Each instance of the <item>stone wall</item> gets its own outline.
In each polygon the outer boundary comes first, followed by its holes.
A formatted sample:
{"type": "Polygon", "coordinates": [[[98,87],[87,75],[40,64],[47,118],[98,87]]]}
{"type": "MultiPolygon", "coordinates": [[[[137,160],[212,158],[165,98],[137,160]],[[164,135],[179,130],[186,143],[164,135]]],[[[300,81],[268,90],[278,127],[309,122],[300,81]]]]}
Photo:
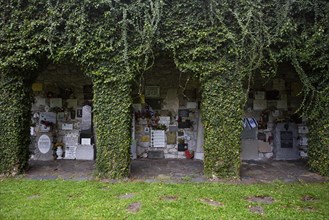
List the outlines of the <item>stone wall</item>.
{"type": "Polygon", "coordinates": [[[137,86],[133,95],[135,98],[134,112],[135,116],[135,136],[137,148],[137,157],[182,158],[186,158],[183,146],[191,152],[195,152],[197,144],[198,119],[200,114],[198,103],[200,101],[199,86],[198,81],[191,78],[188,74],[179,72],[170,58],[159,58],[152,69],[143,76],[144,79],[141,87],[137,86]],[[164,130],[164,135],[155,139],[152,135],[152,131],[158,130],[164,130]],[[158,88],[159,93],[150,95],[148,91],[149,88],[157,90],[158,88]],[[159,145],[152,143],[152,137],[155,142],[159,141],[159,145]],[[138,91],[142,91],[142,97],[139,98],[138,91]],[[152,150],[159,154],[153,154],[152,150]],[[164,138],[164,143],[161,142],[164,138]]]}
{"type": "Polygon", "coordinates": [[[68,65],[49,65],[44,71],[40,73],[32,87],[35,101],[32,106],[32,120],[31,135],[32,141],[31,150],[33,159],[42,160],[63,159],[94,159],[92,141],[93,136],[91,116],[90,106],[92,103],[92,83],[90,79],[82,73],[77,67],[68,65]],[[53,148],[55,146],[59,146],[63,152],[58,156],[53,148]],[[46,143],[48,136],[51,143],[46,143]],[[92,143],[87,143],[89,138],[92,143]],[[83,148],[90,147],[86,150],[83,148]]]}
{"type": "Polygon", "coordinates": [[[295,150],[298,151],[296,157],[290,159],[296,159],[307,156],[306,149],[299,140],[306,136],[305,135],[297,132],[298,127],[305,127],[307,124],[306,120],[300,117],[297,111],[300,106],[304,96],[301,93],[302,85],[296,73],[288,65],[283,65],[278,69],[279,74],[273,79],[264,78],[256,75],[251,81],[244,84],[246,88],[250,82],[250,90],[245,108],[244,122],[249,119],[255,119],[257,124],[254,128],[251,124],[246,124],[241,136],[242,140],[242,149],[241,158],[246,160],[251,159],[284,159],[282,158],[278,158],[278,152],[275,150],[280,150],[279,141],[275,141],[280,139],[279,131],[275,131],[279,123],[287,123],[290,128],[294,127],[293,132],[298,133],[293,139],[295,150]]]}

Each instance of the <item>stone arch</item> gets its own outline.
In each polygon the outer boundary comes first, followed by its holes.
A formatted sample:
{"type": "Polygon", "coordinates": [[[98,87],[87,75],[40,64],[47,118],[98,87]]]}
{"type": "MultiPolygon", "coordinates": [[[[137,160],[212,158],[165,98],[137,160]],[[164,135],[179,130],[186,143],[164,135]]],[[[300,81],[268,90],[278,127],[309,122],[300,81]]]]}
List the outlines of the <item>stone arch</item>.
{"type": "Polygon", "coordinates": [[[92,80],[82,72],[81,68],[73,64],[54,64],[50,63],[44,69],[37,73],[32,88],[33,99],[31,111],[32,116],[31,139],[31,158],[35,160],[74,159],[78,156],[78,159],[95,159],[93,147],[94,143],[94,134],[92,124],[92,111],[87,111],[92,105],[92,80]],[[53,146],[46,152],[41,153],[39,149],[39,140],[42,135],[50,138],[53,146]],[[56,155],[56,145],[62,150],[62,154],[56,155]],[[85,110],[85,115],[81,114],[85,110]]]}
{"type": "MultiPolygon", "coordinates": [[[[281,14],[276,14],[277,19],[266,20],[260,10],[266,13],[268,9],[275,11],[278,3],[273,2],[273,8],[267,8],[260,2],[252,6],[231,2],[219,3],[211,0],[208,8],[201,0],[167,5],[166,11],[162,14],[161,1],[123,3],[110,1],[105,3],[59,2],[56,6],[52,1],[27,4],[26,2],[14,1],[0,6],[4,17],[1,21],[2,35],[1,66],[1,124],[7,124],[7,128],[2,128],[0,138],[2,159],[0,170],[5,173],[17,173],[25,167],[27,155],[25,147],[28,141],[29,123],[26,119],[30,108],[30,91],[27,89],[34,72],[48,59],[57,63],[69,60],[74,60],[83,67],[85,72],[91,75],[95,86],[95,120],[97,133],[100,134],[99,144],[102,157],[97,162],[99,172],[112,177],[121,177],[127,175],[129,168],[130,123],[131,83],[134,74],[146,66],[152,54],[152,48],[157,43],[173,54],[175,63],[180,70],[194,72],[201,79],[203,95],[202,104],[204,112],[203,119],[206,128],[205,143],[206,158],[205,163],[206,172],[210,175],[239,176],[239,136],[242,104],[245,100],[241,84],[241,75],[256,68],[262,69],[261,64],[265,56],[264,65],[271,65],[283,59],[290,59],[304,80],[304,84],[310,93],[315,91],[308,75],[302,72],[302,64],[308,64],[312,74],[321,71],[319,78],[327,75],[327,60],[322,58],[313,63],[313,57],[326,52],[327,15],[323,12],[318,14],[314,11],[325,10],[325,1],[320,1],[312,7],[295,2],[286,10],[297,9],[284,14],[286,19],[281,19],[281,14]],[[244,22],[242,18],[247,17],[255,11],[255,22],[245,22],[251,26],[241,26],[244,22]],[[298,30],[302,30],[306,27],[305,37],[310,35],[310,40],[301,39],[298,30]],[[155,42],[159,24],[163,25],[159,42],[155,42]],[[281,22],[286,20],[289,27],[297,26],[302,28],[287,28],[281,22]],[[298,45],[288,44],[292,35],[298,45]],[[170,20],[167,24],[160,19],[161,15],[170,20]],[[314,46],[318,42],[326,42],[320,47],[314,46]],[[317,50],[310,50],[304,45],[305,41],[309,47],[317,50]],[[285,52],[276,54],[278,48],[285,52]],[[263,30],[275,31],[274,35],[263,30]],[[135,16],[128,23],[129,16],[135,16]],[[236,11],[232,11],[230,7],[235,7],[236,11]],[[218,12],[218,19],[213,14],[218,12]],[[273,35],[280,37],[272,39],[273,35]],[[280,56],[275,60],[275,54],[280,56]],[[218,124],[225,125],[218,128],[218,124]]],[[[318,146],[314,156],[318,154],[323,155],[321,161],[314,160],[314,166],[328,172],[327,148],[320,147],[326,142],[325,134],[318,142],[314,133],[313,140],[318,146]]],[[[322,102],[318,102],[314,114],[325,112],[327,85],[321,80],[322,86],[316,95],[322,102]]],[[[327,127],[327,122],[319,126],[327,127]]]]}

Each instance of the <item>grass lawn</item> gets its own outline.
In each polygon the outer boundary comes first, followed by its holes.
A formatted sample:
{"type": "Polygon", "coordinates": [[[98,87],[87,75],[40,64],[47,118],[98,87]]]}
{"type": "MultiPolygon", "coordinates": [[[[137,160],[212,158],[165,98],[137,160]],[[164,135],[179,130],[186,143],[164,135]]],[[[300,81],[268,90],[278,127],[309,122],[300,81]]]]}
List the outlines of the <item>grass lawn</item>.
{"type": "Polygon", "coordinates": [[[92,181],[45,180],[10,179],[0,179],[0,219],[329,219],[329,183],[315,184],[286,184],[278,182],[271,184],[239,185],[219,183],[186,183],[180,184],[158,183],[129,182],[111,183],[92,181]]]}

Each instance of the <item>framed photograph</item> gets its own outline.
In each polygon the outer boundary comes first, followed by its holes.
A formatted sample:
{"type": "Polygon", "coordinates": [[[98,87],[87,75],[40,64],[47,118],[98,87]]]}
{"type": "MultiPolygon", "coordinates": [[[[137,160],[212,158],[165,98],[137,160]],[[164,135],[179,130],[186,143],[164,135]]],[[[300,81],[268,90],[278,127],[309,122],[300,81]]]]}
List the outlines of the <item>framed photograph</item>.
{"type": "Polygon", "coordinates": [[[159,98],[160,96],[160,86],[146,86],[145,89],[145,97],[150,98],[159,98]]]}
{"type": "Polygon", "coordinates": [[[76,117],[78,118],[82,118],[82,108],[77,108],[76,111],[76,117]]]}

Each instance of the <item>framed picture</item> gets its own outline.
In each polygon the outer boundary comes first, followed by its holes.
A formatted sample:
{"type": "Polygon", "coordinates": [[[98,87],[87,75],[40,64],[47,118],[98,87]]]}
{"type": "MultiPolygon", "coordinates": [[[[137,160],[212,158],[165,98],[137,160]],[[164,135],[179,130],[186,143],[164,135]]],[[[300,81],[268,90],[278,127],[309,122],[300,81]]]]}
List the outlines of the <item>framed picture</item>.
{"type": "Polygon", "coordinates": [[[145,97],[150,98],[156,98],[160,97],[160,87],[158,86],[146,86],[145,89],[145,97]]]}
{"type": "Polygon", "coordinates": [[[76,117],[78,118],[82,118],[82,108],[77,108],[76,111],[77,112],[76,117]]]}

